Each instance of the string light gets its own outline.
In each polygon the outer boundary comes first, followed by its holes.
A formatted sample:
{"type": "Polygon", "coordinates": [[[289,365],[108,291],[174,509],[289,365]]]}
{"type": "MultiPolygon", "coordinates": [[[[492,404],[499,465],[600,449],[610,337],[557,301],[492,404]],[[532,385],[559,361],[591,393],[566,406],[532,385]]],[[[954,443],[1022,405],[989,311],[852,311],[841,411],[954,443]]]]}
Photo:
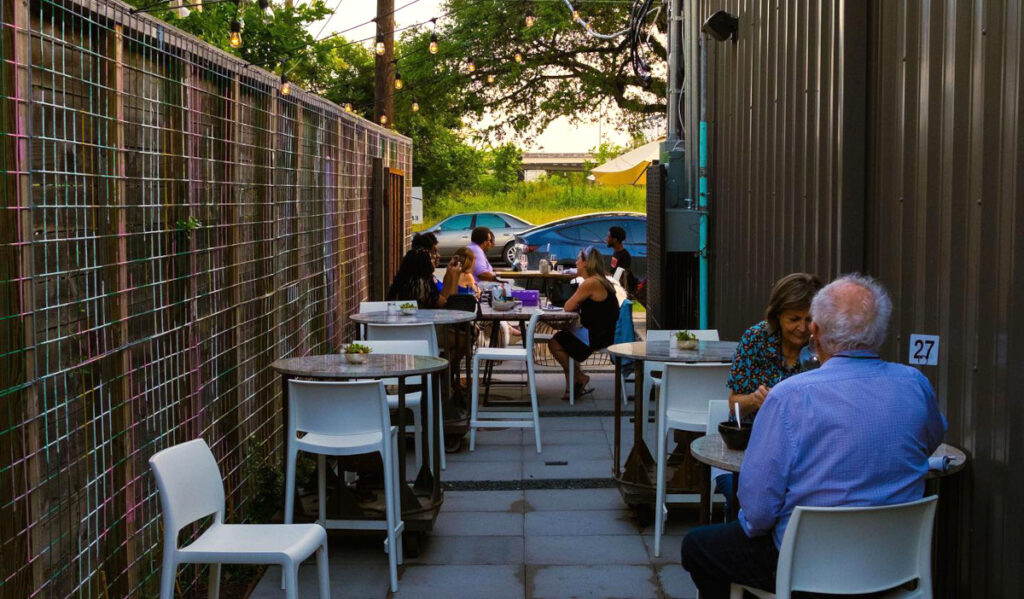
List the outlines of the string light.
{"type": "Polygon", "coordinates": [[[239,48],[242,46],[241,29],[241,25],[237,18],[232,20],[230,27],[230,32],[229,45],[233,48],[239,48]]]}
{"type": "Polygon", "coordinates": [[[536,19],[533,14],[531,9],[527,9],[525,17],[525,23],[527,27],[532,27],[535,25],[536,19]]]}
{"type": "Polygon", "coordinates": [[[383,55],[385,52],[385,45],[384,38],[382,34],[378,34],[376,40],[375,47],[375,51],[377,55],[383,55]]]}
{"type": "Polygon", "coordinates": [[[467,63],[467,71],[471,73],[475,72],[476,68],[474,61],[471,58],[467,63]]]}
{"type": "Polygon", "coordinates": [[[282,73],[281,78],[281,82],[280,91],[282,95],[289,95],[291,90],[291,85],[288,79],[286,74],[282,73]]]}
{"type": "Polygon", "coordinates": [[[343,110],[347,113],[352,113],[353,109],[353,107],[351,103],[346,101],[343,105],[343,110]]]}
{"type": "Polygon", "coordinates": [[[486,79],[488,84],[493,84],[495,80],[495,75],[493,74],[488,74],[486,79]]]}
{"type": "Polygon", "coordinates": [[[430,54],[437,54],[439,50],[438,42],[436,33],[431,33],[430,37],[429,50],[430,54]]]}
{"type": "Polygon", "coordinates": [[[412,102],[411,107],[411,111],[414,113],[418,112],[420,108],[419,103],[414,99],[412,102]]]}
{"type": "Polygon", "coordinates": [[[388,121],[387,115],[383,114],[380,117],[380,124],[386,126],[388,121]]]}
{"type": "Polygon", "coordinates": [[[515,51],[514,58],[515,62],[520,63],[524,62],[523,61],[523,57],[522,53],[518,50],[515,51]]]}
{"type": "Polygon", "coordinates": [[[572,16],[573,20],[577,20],[581,19],[579,11],[575,8],[573,8],[572,12],[572,16]]]}
{"type": "Polygon", "coordinates": [[[400,72],[396,72],[394,83],[395,90],[401,90],[404,85],[400,72]]]}

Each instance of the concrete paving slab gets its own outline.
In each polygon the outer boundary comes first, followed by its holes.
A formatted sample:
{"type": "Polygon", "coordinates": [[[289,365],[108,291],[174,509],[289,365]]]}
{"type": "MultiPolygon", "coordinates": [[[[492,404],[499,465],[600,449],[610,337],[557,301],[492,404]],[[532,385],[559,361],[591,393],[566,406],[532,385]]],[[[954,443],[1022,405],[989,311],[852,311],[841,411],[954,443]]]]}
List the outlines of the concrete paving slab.
{"type": "Polygon", "coordinates": [[[535,448],[526,445],[522,449],[522,459],[527,462],[564,461],[581,460],[610,459],[612,455],[608,444],[601,439],[596,442],[584,444],[552,444],[544,449],[540,455],[536,453],[535,448]]]}
{"type": "Polygon", "coordinates": [[[658,596],[657,576],[651,565],[600,565],[598,566],[527,566],[527,578],[529,585],[527,596],[535,599],[558,598],[609,598],[654,599],[658,596]]]}
{"type": "Polygon", "coordinates": [[[404,599],[436,599],[440,597],[458,597],[462,599],[522,599],[524,595],[524,565],[408,565],[401,579],[399,592],[394,597],[404,599]]]}
{"type": "Polygon", "coordinates": [[[646,549],[638,534],[626,535],[596,535],[584,538],[576,535],[562,536],[527,536],[526,541],[526,563],[533,565],[592,565],[609,564],[613,565],[634,564],[650,564],[646,549]]]}
{"type": "Polygon", "coordinates": [[[675,599],[697,599],[697,590],[689,574],[677,564],[675,565],[664,565],[656,566],[658,578],[665,597],[675,599]]]}
{"type": "Polygon", "coordinates": [[[531,512],[526,514],[525,532],[528,537],[534,535],[575,535],[579,536],[637,534],[639,533],[627,509],[617,510],[559,511],[531,512]]]}
{"type": "Polygon", "coordinates": [[[436,537],[453,536],[520,536],[524,535],[524,515],[520,513],[494,512],[442,512],[438,516],[431,534],[436,537]]]}
{"type": "Polygon", "coordinates": [[[442,475],[442,480],[446,482],[461,481],[518,481],[522,479],[522,463],[517,458],[509,461],[485,462],[449,462],[447,469],[442,475]]]}
{"type": "Polygon", "coordinates": [[[525,490],[526,511],[569,511],[592,510],[620,510],[626,507],[618,490],[613,488],[605,489],[584,489],[525,490]]]}
{"type": "Polygon", "coordinates": [[[523,463],[523,480],[564,479],[590,479],[611,478],[611,457],[595,460],[584,460],[580,459],[572,460],[549,460],[550,464],[543,461],[531,461],[523,463]]]}
{"type": "Polygon", "coordinates": [[[444,501],[441,512],[477,511],[522,513],[524,509],[524,491],[447,491],[444,495],[444,501]]]}
{"type": "Polygon", "coordinates": [[[518,565],[524,563],[524,538],[520,536],[468,536],[438,537],[428,536],[423,550],[420,556],[414,559],[407,559],[406,563],[410,565],[434,564],[439,565],[494,565],[505,564],[518,565]]]}

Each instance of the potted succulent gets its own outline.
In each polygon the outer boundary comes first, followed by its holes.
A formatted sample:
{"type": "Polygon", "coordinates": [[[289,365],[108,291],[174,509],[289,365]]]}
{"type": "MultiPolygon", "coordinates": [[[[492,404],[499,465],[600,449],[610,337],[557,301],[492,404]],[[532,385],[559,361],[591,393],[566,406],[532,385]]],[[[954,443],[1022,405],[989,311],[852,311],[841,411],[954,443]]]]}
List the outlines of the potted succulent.
{"type": "Polygon", "coordinates": [[[414,302],[406,302],[399,305],[399,308],[404,315],[410,316],[415,314],[419,306],[414,302]]]}
{"type": "Polygon", "coordinates": [[[352,343],[344,347],[343,351],[347,361],[352,364],[362,364],[366,362],[370,353],[372,351],[370,347],[357,343],[352,343]]]}
{"type": "Polygon", "coordinates": [[[695,335],[689,331],[685,330],[676,331],[676,341],[678,349],[687,350],[691,350],[696,348],[698,344],[698,341],[695,335]]]}

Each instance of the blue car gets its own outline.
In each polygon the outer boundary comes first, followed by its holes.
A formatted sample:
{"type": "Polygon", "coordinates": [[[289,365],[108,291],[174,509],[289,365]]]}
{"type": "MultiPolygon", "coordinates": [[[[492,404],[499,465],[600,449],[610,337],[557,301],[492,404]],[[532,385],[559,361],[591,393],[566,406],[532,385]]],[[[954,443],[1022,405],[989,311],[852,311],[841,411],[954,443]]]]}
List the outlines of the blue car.
{"type": "Polygon", "coordinates": [[[593,246],[607,258],[606,263],[610,264],[612,250],[607,247],[606,240],[610,226],[620,226],[627,232],[624,246],[632,256],[632,274],[642,279],[646,270],[646,215],[634,212],[606,212],[567,218],[531,228],[515,236],[516,259],[525,254],[528,258],[528,269],[539,268],[539,261],[554,254],[561,265],[575,265],[575,260],[580,251],[588,246],[593,246]]]}

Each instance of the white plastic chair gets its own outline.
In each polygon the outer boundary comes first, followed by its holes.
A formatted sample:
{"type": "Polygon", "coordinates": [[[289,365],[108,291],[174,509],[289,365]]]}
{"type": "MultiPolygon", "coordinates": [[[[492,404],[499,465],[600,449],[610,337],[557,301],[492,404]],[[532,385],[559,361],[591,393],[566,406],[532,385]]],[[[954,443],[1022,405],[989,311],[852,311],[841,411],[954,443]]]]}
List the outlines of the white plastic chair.
{"type": "Polygon", "coordinates": [[[283,586],[289,599],[297,599],[297,571],[300,563],[316,551],[320,598],[326,599],[330,597],[328,571],[326,530],[318,524],[224,524],[225,500],[222,480],[215,458],[204,440],[197,439],[158,452],[149,459],[158,486],[164,522],[164,542],[160,592],[161,599],[173,599],[176,571],[178,564],[211,564],[208,595],[212,599],[219,598],[221,564],[279,564],[283,571],[283,586]],[[177,540],[180,532],[185,526],[213,514],[213,522],[200,536],[185,547],[179,547],[177,540]]]}
{"type": "Polygon", "coordinates": [[[661,557],[660,546],[666,516],[666,474],[668,435],[674,430],[704,432],[707,425],[709,401],[723,396],[730,368],[730,364],[667,364],[663,372],[664,392],[658,402],[658,414],[656,418],[656,469],[657,474],[655,510],[655,555],[661,557]]]}
{"type": "MultiPolygon", "coordinates": [[[[729,414],[729,402],[726,398],[722,400],[712,400],[708,402],[708,414],[706,428],[706,435],[713,431],[717,433],[719,423],[727,421],[729,414]]],[[[711,501],[712,507],[715,502],[724,502],[726,498],[722,494],[714,492],[715,481],[717,477],[723,474],[733,474],[717,468],[711,467],[709,484],[711,501]]]]}
{"type": "Polygon", "coordinates": [[[336,382],[288,380],[289,406],[289,429],[287,433],[285,522],[292,523],[294,508],[296,459],[299,451],[318,454],[318,476],[319,522],[325,528],[386,530],[387,538],[385,548],[388,554],[392,593],[398,591],[397,566],[402,560],[402,534],[404,527],[401,516],[397,439],[397,427],[392,427],[383,381],[336,382]],[[326,520],[326,456],[348,456],[376,452],[381,455],[384,471],[386,521],[366,520],[326,520]],[[298,437],[300,431],[306,435],[298,437]]]}
{"type": "Polygon", "coordinates": [[[537,453],[542,451],[535,371],[533,356],[536,329],[541,313],[538,309],[530,318],[525,335],[525,348],[498,348],[482,347],[477,349],[472,361],[472,377],[470,435],[470,451],[474,451],[477,428],[498,427],[534,428],[537,453]],[[530,390],[532,414],[532,420],[523,419],[527,412],[521,411],[479,411],[480,364],[481,360],[510,361],[526,361],[528,384],[530,390]]]}
{"type": "MultiPolygon", "coordinates": [[[[428,355],[436,357],[440,355],[439,345],[435,325],[427,323],[412,323],[406,324],[400,323],[376,324],[366,324],[366,341],[395,341],[424,340],[428,342],[430,351],[428,355]]],[[[444,422],[443,409],[440,402],[437,417],[439,422],[440,440],[441,448],[445,446],[444,431],[444,422]]],[[[446,469],[446,454],[442,451],[440,458],[441,468],[446,469]]],[[[431,401],[428,405],[428,417],[433,419],[433,405],[431,401]]]]}
{"type": "MultiPolygon", "coordinates": [[[[431,356],[429,342],[424,339],[403,341],[389,341],[369,340],[361,342],[376,353],[387,354],[398,354],[431,356]]],[[[419,391],[406,392],[405,401],[406,408],[410,410],[413,416],[414,450],[416,469],[414,476],[419,472],[423,465],[422,440],[423,431],[421,411],[423,392],[419,391]]],[[[428,405],[428,417],[432,417],[433,409],[433,391],[430,374],[423,377],[423,385],[426,389],[428,405]]],[[[428,457],[428,462],[432,464],[433,456],[433,427],[427,427],[428,457]]],[[[387,394],[388,403],[390,410],[397,410],[399,403],[399,398],[397,394],[387,394]]],[[[385,387],[398,385],[398,379],[383,379],[385,387]]],[[[438,425],[443,430],[443,420],[438,425]]]]}
{"type": "MultiPolygon", "coordinates": [[[[653,376],[653,372],[664,371],[665,363],[645,361],[644,365],[643,380],[642,414],[649,415],[652,390],[660,388],[662,378],[653,376]]],[[[677,330],[647,330],[646,341],[665,341],[674,342],[677,330]]],[[[719,334],[717,329],[698,330],[691,329],[687,330],[694,335],[698,341],[719,341],[719,334]]],[[[645,438],[650,438],[651,430],[645,420],[643,429],[645,438]]]]}
{"type": "Polygon", "coordinates": [[[762,598],[789,599],[794,591],[834,594],[864,594],[896,589],[885,594],[885,598],[916,599],[930,599],[933,595],[931,577],[931,547],[933,523],[938,497],[933,495],[913,502],[877,507],[796,507],[786,528],[779,554],[775,594],[736,584],[731,585],[731,599],[742,599],[744,590],[762,598]],[[912,590],[895,588],[916,580],[918,585],[912,590]]]}

